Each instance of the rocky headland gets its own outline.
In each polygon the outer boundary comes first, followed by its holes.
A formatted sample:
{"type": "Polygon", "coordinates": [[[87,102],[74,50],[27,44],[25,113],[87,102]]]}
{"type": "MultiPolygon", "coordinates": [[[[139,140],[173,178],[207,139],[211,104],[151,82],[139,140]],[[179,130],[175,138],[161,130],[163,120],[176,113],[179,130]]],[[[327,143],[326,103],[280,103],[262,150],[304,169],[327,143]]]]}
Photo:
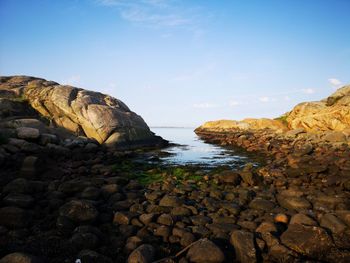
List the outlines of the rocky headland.
{"type": "Polygon", "coordinates": [[[306,110],[308,104],[300,104],[294,114],[290,113],[277,120],[247,120],[243,122],[226,121],[202,126],[196,130],[197,134],[209,142],[240,147],[261,156],[263,161],[259,167],[248,163],[243,169],[224,167],[209,169],[191,166],[174,166],[136,161],[134,157],[141,157],[144,148],[165,146],[167,142],[152,133],[141,117],[130,111],[124,103],[109,96],[31,77],[16,76],[0,78],[0,263],[117,262],[195,262],[199,263],[242,262],[350,262],[350,174],[349,123],[349,87],[340,90],[334,98],[316,103],[323,112],[306,110]],[[322,117],[333,111],[335,121],[325,121],[322,117]],[[307,111],[311,116],[303,119],[307,111]]]}

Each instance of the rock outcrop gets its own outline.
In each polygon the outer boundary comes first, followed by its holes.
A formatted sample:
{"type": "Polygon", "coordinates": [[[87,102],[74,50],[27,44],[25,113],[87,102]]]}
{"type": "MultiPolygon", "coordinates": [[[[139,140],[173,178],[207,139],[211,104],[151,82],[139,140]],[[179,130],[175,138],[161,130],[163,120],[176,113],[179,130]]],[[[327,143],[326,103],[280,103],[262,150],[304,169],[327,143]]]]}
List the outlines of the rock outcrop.
{"type": "Polygon", "coordinates": [[[325,131],[330,130],[341,131],[346,129],[350,129],[350,86],[345,86],[339,89],[329,97],[321,101],[313,102],[307,102],[301,103],[294,107],[292,111],[288,115],[286,120],[290,129],[304,128],[307,131],[325,131]]]}
{"type": "Polygon", "coordinates": [[[196,129],[196,133],[207,132],[228,132],[236,130],[245,131],[269,130],[276,133],[285,133],[288,135],[295,133],[303,133],[307,132],[314,133],[323,132],[324,141],[330,136],[331,141],[342,141],[342,137],[350,135],[350,86],[344,86],[327,98],[323,100],[314,102],[304,102],[297,105],[289,112],[278,118],[274,119],[263,118],[259,119],[245,119],[241,121],[229,120],[208,121],[196,129]],[[343,132],[343,135],[338,132],[343,132]],[[334,138],[335,135],[339,138],[334,138]]]}
{"type": "MultiPolygon", "coordinates": [[[[14,99],[18,103],[21,101],[27,101],[30,106],[56,126],[62,127],[76,135],[82,135],[96,140],[101,144],[114,145],[149,144],[151,145],[164,143],[164,140],[154,135],[145,122],[140,116],[130,110],[122,101],[107,95],[66,85],[60,85],[55,82],[37,78],[24,76],[0,77],[0,97],[14,99]]],[[[5,105],[12,112],[16,110],[5,105]]]]}

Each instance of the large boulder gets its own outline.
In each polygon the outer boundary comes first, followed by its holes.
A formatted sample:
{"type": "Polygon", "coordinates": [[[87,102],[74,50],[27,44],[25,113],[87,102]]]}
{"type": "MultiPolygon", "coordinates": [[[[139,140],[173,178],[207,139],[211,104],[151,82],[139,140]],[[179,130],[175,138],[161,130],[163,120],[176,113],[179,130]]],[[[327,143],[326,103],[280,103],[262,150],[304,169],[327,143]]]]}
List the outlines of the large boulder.
{"type": "Polygon", "coordinates": [[[321,131],[332,130],[341,131],[350,128],[350,85],[341,88],[327,98],[321,101],[301,103],[294,107],[287,117],[288,126],[293,129],[303,128],[307,131],[321,131]]]}
{"type": "Polygon", "coordinates": [[[0,77],[0,97],[12,98],[24,100],[34,109],[57,126],[62,127],[78,135],[84,135],[90,138],[95,138],[100,144],[104,143],[108,145],[123,145],[128,146],[132,144],[141,145],[148,145],[163,144],[165,141],[152,133],[146,123],[140,116],[133,112],[120,100],[104,94],[66,85],[59,85],[58,83],[36,78],[24,76],[0,77]]]}

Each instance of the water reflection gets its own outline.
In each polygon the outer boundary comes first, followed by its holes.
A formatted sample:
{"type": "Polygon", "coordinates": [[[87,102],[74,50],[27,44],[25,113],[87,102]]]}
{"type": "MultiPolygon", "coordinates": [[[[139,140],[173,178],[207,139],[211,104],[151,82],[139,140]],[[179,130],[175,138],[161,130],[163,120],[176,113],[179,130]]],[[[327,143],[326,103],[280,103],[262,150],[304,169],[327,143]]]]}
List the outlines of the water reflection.
{"type": "Polygon", "coordinates": [[[173,143],[178,145],[170,147],[165,150],[168,154],[158,156],[162,160],[174,164],[197,164],[210,166],[219,165],[242,166],[248,162],[255,162],[248,154],[229,147],[223,147],[206,143],[200,139],[193,131],[193,128],[151,128],[152,131],[173,143]]]}

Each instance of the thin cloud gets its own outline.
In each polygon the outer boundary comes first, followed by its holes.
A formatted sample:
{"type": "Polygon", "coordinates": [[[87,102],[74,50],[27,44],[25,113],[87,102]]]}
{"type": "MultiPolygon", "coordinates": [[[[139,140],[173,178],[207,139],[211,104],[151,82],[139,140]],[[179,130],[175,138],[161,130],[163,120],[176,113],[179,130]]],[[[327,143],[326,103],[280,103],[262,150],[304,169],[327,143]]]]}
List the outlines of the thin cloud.
{"type": "Polygon", "coordinates": [[[261,98],[260,96],[259,101],[266,103],[271,101],[270,97],[264,96],[262,97],[261,98]]]}
{"type": "Polygon", "coordinates": [[[134,1],[124,0],[96,0],[96,3],[103,6],[116,8],[119,12],[120,17],[128,22],[142,26],[154,28],[182,28],[192,32],[194,38],[197,38],[202,35],[204,31],[200,27],[200,21],[203,17],[199,11],[193,8],[186,8],[181,6],[177,0],[138,0],[134,1]]]}
{"type": "Polygon", "coordinates": [[[229,103],[230,108],[231,107],[234,107],[240,105],[241,103],[237,101],[233,100],[232,99],[229,103]]]}
{"type": "Polygon", "coordinates": [[[315,90],[311,88],[306,88],[308,89],[302,89],[302,92],[306,94],[314,94],[315,92],[315,90]]]}
{"type": "Polygon", "coordinates": [[[328,81],[332,86],[333,88],[337,88],[341,86],[343,83],[339,80],[335,78],[329,78],[328,81]]]}
{"type": "Polygon", "coordinates": [[[199,103],[197,104],[193,104],[194,109],[195,108],[202,109],[215,108],[216,108],[220,105],[209,103],[199,103]]]}

